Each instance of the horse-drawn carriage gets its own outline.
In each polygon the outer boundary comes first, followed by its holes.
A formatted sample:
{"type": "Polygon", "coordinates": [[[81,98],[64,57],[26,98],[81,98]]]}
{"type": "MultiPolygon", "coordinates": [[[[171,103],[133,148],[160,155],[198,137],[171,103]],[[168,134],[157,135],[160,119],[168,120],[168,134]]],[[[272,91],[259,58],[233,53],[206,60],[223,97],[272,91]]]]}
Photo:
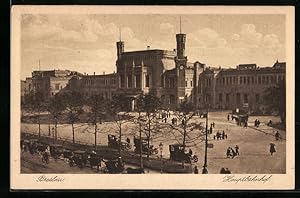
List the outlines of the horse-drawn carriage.
{"type": "Polygon", "coordinates": [[[116,158],[118,159],[111,159],[105,162],[106,167],[106,171],[109,173],[122,173],[124,170],[124,165],[125,165],[121,157],[116,158]]]}
{"type": "Polygon", "coordinates": [[[110,135],[109,133],[108,138],[108,146],[115,149],[119,149],[120,143],[121,145],[121,149],[124,150],[130,150],[132,147],[130,143],[131,142],[125,141],[120,141],[120,140],[117,136],[113,135],[110,135]]]}
{"type": "Polygon", "coordinates": [[[231,114],[232,121],[233,120],[234,120],[239,124],[237,125],[241,125],[243,123],[247,123],[248,121],[249,116],[247,111],[242,109],[236,109],[231,111],[233,112],[228,114],[230,115],[231,114]]]}
{"type": "Polygon", "coordinates": [[[70,157],[69,158],[69,164],[71,167],[75,165],[79,167],[81,169],[87,166],[91,167],[89,168],[97,167],[97,171],[99,171],[99,167],[101,166],[101,162],[103,159],[103,157],[96,154],[96,152],[90,152],[81,150],[77,150],[73,152],[72,152],[70,157]]]}
{"type": "Polygon", "coordinates": [[[155,149],[153,145],[150,145],[148,149],[148,139],[149,138],[144,137],[140,138],[141,137],[134,137],[134,141],[135,151],[136,153],[140,153],[140,146],[142,146],[142,152],[143,154],[147,154],[149,150],[149,154],[151,155],[154,154],[158,154],[158,150],[156,147],[155,149]]]}
{"type": "Polygon", "coordinates": [[[175,161],[182,161],[187,163],[196,162],[198,161],[198,159],[197,155],[193,155],[192,152],[192,150],[188,148],[187,147],[180,144],[172,144],[174,145],[169,145],[170,156],[170,160],[171,159],[175,161]]]}

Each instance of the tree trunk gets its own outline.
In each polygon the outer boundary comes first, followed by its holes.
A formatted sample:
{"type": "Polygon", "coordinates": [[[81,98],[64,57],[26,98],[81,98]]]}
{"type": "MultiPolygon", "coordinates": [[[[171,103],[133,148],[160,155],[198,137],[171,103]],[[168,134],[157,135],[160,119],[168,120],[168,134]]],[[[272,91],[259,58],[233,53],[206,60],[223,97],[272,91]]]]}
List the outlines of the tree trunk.
{"type": "MultiPolygon", "coordinates": [[[[140,149],[139,147],[140,153],[140,167],[142,171],[143,169],[143,164],[142,149],[142,131],[141,126],[142,128],[141,123],[141,121],[139,121],[139,129],[140,143],[140,149]]],[[[139,113],[139,119],[140,117],[140,111],[139,113]]]]}
{"type": "Polygon", "coordinates": [[[150,117],[148,114],[148,133],[147,137],[148,135],[147,142],[148,149],[147,152],[147,161],[149,161],[150,155],[150,139],[151,131],[150,127],[151,125],[150,121],[150,117]]]}
{"type": "Polygon", "coordinates": [[[39,109],[38,116],[38,135],[39,139],[41,135],[41,131],[40,120],[40,111],[39,109]]]}
{"type": "Polygon", "coordinates": [[[119,155],[121,158],[121,145],[122,147],[121,142],[122,133],[121,126],[123,125],[119,124],[119,155]]]}
{"type": "Polygon", "coordinates": [[[73,141],[73,145],[75,142],[75,136],[74,123],[72,122],[71,126],[72,124],[72,129],[73,141]]]}
{"type": "Polygon", "coordinates": [[[96,151],[97,143],[97,123],[95,123],[95,140],[94,141],[95,149],[96,151]]]}
{"type": "MultiPolygon", "coordinates": [[[[184,131],[183,138],[183,148],[185,149],[186,133],[186,120],[184,120],[184,124],[183,127],[184,131]]],[[[184,161],[182,161],[182,168],[184,168],[184,161]]]]}
{"type": "Polygon", "coordinates": [[[57,140],[57,118],[55,118],[55,140],[57,140]]]}
{"type": "Polygon", "coordinates": [[[50,138],[51,134],[51,127],[49,122],[48,131],[48,135],[50,138]]]}

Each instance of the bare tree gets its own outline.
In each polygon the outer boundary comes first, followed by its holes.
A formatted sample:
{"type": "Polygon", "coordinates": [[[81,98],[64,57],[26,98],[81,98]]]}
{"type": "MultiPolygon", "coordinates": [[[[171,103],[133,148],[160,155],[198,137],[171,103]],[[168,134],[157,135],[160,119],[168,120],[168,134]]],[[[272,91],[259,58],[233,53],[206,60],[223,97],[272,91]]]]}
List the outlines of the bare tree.
{"type": "Polygon", "coordinates": [[[47,109],[48,111],[52,116],[54,120],[55,124],[55,129],[54,140],[57,140],[57,128],[58,120],[62,114],[66,107],[65,100],[64,102],[63,98],[58,95],[56,95],[52,97],[49,102],[48,105],[47,109]]]}
{"type": "Polygon", "coordinates": [[[62,94],[61,94],[60,98],[61,97],[63,101],[62,102],[65,107],[66,112],[68,116],[68,120],[71,122],[72,132],[72,140],[74,144],[75,142],[75,131],[74,124],[80,120],[79,117],[83,112],[83,107],[84,101],[83,96],[81,93],[73,91],[74,92],[66,92],[62,94]]]}
{"type": "Polygon", "coordinates": [[[95,150],[97,146],[97,123],[100,122],[100,125],[105,117],[105,112],[107,111],[107,107],[108,103],[107,100],[104,100],[103,96],[102,96],[98,94],[94,94],[96,95],[92,95],[88,100],[88,105],[91,107],[91,111],[89,117],[89,121],[90,119],[94,126],[94,136],[95,134],[94,140],[95,150]]]}
{"type": "MultiPolygon", "coordinates": [[[[169,136],[171,136],[175,138],[175,140],[185,148],[187,144],[196,145],[201,142],[204,141],[205,136],[205,132],[204,128],[201,123],[200,123],[195,122],[195,120],[191,119],[197,115],[197,111],[192,104],[185,101],[181,103],[179,108],[177,112],[174,112],[174,117],[178,122],[166,125],[169,127],[169,136]],[[179,132],[179,135],[175,134],[179,132]],[[193,132],[197,132],[193,134],[192,135],[193,132]]],[[[182,165],[184,168],[184,162],[183,160],[182,165]]]]}
{"type": "Polygon", "coordinates": [[[107,111],[114,121],[115,124],[118,129],[119,133],[119,156],[121,156],[122,144],[122,128],[124,124],[130,121],[131,121],[132,117],[129,113],[130,111],[130,102],[131,102],[130,98],[126,97],[125,94],[119,94],[117,95],[113,95],[112,99],[110,102],[109,107],[107,110],[107,111]]]}
{"type": "Polygon", "coordinates": [[[152,137],[152,133],[155,133],[159,131],[159,122],[157,119],[157,111],[159,108],[161,104],[160,105],[160,100],[156,96],[148,94],[144,95],[140,95],[137,102],[141,111],[145,112],[144,118],[145,122],[141,122],[139,123],[143,123],[143,127],[147,138],[147,149],[148,147],[147,154],[147,160],[149,160],[150,154],[150,141],[152,137]]]}
{"type": "Polygon", "coordinates": [[[41,113],[44,109],[45,111],[45,104],[43,101],[43,93],[39,92],[33,92],[33,91],[28,94],[29,95],[24,96],[24,98],[21,104],[21,111],[26,110],[24,109],[28,110],[34,114],[37,120],[38,124],[38,135],[40,139],[41,133],[41,113]]]}

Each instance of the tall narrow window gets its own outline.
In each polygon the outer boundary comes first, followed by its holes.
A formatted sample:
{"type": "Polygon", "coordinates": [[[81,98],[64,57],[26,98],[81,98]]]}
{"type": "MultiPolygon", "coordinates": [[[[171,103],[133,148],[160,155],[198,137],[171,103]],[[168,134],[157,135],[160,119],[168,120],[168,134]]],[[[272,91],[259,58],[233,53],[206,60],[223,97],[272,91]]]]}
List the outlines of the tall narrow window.
{"type": "Polygon", "coordinates": [[[165,76],[161,75],[161,87],[164,87],[164,77],[165,76]]]}
{"type": "Polygon", "coordinates": [[[226,96],[226,103],[229,103],[229,93],[227,93],[226,96]]]}
{"type": "Polygon", "coordinates": [[[127,77],[127,87],[131,88],[132,86],[132,77],[133,76],[129,75],[127,77]]]}
{"type": "Polygon", "coordinates": [[[146,76],[146,87],[149,87],[150,85],[150,78],[148,74],[146,76]]]}
{"type": "Polygon", "coordinates": [[[244,94],[244,103],[248,103],[248,94],[244,94]]]}
{"type": "Polygon", "coordinates": [[[193,81],[191,79],[190,84],[190,86],[193,87],[193,81]]]}
{"type": "Polygon", "coordinates": [[[222,93],[219,93],[219,102],[222,102],[222,93]]]}
{"type": "Polygon", "coordinates": [[[258,103],[260,99],[260,95],[258,94],[256,94],[255,97],[256,103],[258,103]]]}
{"type": "Polygon", "coordinates": [[[140,88],[141,86],[141,75],[139,74],[137,75],[135,75],[135,80],[136,86],[135,84],[136,88],[140,88]]]}
{"type": "Polygon", "coordinates": [[[240,93],[237,93],[236,96],[236,103],[239,104],[240,104],[240,93]]]}

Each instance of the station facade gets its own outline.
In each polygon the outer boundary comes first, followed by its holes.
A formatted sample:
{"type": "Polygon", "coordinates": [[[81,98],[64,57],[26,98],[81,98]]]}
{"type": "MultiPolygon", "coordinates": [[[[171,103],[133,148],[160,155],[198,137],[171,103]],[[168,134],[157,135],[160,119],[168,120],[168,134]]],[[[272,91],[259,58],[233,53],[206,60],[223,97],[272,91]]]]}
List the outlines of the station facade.
{"type": "Polygon", "coordinates": [[[84,75],[66,70],[42,71],[34,71],[32,74],[32,89],[36,91],[39,90],[45,93],[45,97],[48,98],[63,90],[69,90],[78,91],[87,96],[98,94],[102,95],[106,99],[111,99],[114,94],[123,93],[128,97],[132,99],[132,110],[135,110],[135,101],[139,94],[151,94],[160,98],[163,107],[167,109],[176,109],[184,100],[193,103],[196,108],[204,108],[209,104],[210,108],[219,109],[232,109],[242,107],[247,107],[253,110],[261,108],[264,93],[267,88],[275,85],[280,81],[285,79],[286,63],[276,61],[273,66],[267,67],[260,67],[255,64],[241,64],[233,68],[218,68],[210,67],[198,61],[193,63],[189,62],[185,53],[186,39],[186,34],[179,32],[176,36],[176,50],[149,49],[137,51],[125,51],[125,43],[121,40],[116,43],[117,54],[116,67],[116,73],[99,75],[84,75]]]}

